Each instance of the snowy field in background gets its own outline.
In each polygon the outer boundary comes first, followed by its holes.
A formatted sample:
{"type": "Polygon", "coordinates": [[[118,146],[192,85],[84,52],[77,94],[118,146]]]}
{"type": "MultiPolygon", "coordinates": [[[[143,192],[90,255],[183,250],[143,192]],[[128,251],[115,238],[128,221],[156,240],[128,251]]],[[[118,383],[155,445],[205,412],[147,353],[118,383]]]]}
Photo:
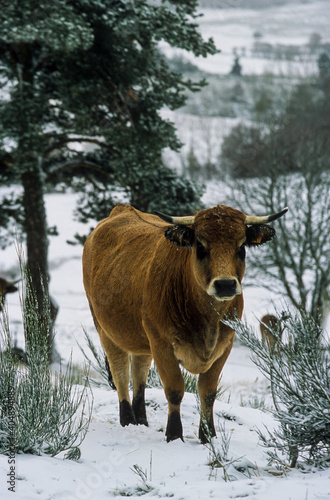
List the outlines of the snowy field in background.
{"type": "MultiPolygon", "coordinates": [[[[228,75],[232,68],[234,60],[233,50],[236,49],[239,56],[243,76],[254,75],[276,75],[294,79],[318,74],[317,55],[306,52],[299,60],[288,61],[256,57],[251,50],[256,41],[267,44],[303,47],[307,45],[312,34],[320,34],[321,43],[330,43],[330,4],[328,0],[321,0],[314,2],[293,4],[254,10],[241,8],[244,0],[219,2],[224,8],[203,10],[203,16],[197,19],[202,34],[205,39],[213,37],[216,47],[221,50],[218,54],[195,58],[193,54],[161,43],[162,50],[168,57],[183,56],[201,70],[213,75],[228,75]],[[261,33],[262,37],[257,39],[253,36],[255,32],[261,33]]],[[[169,150],[163,151],[166,164],[182,173],[184,160],[192,148],[199,161],[203,164],[208,160],[218,164],[223,139],[233,127],[242,122],[247,123],[246,117],[231,118],[225,117],[196,116],[179,109],[174,112],[163,110],[163,117],[174,122],[177,129],[178,137],[184,144],[179,154],[169,150]]]]}
{"type": "Polygon", "coordinates": [[[317,68],[316,61],[311,58],[305,58],[299,61],[277,61],[251,56],[251,50],[256,40],[253,35],[256,31],[262,34],[261,42],[275,45],[280,44],[298,46],[308,44],[311,34],[318,33],[321,37],[321,43],[330,42],[330,10],[328,0],[321,0],[304,4],[293,4],[254,10],[239,8],[244,4],[244,0],[224,2],[224,8],[218,10],[210,9],[203,10],[203,16],[197,19],[203,38],[213,37],[216,47],[222,51],[212,56],[196,58],[191,54],[163,45],[163,50],[170,56],[183,54],[203,71],[215,74],[228,74],[233,64],[233,49],[237,49],[238,55],[242,54],[240,49],[245,48],[246,55],[240,58],[243,75],[268,73],[282,75],[288,75],[306,76],[315,73],[317,68]],[[233,6],[238,8],[225,8],[233,6]]]}

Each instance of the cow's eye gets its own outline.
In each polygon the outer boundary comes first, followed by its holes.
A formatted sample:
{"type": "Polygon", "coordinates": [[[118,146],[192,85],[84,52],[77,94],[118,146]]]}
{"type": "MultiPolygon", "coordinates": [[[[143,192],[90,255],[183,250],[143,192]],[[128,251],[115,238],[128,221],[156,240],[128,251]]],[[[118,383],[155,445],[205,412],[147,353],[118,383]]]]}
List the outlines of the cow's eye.
{"type": "Polygon", "coordinates": [[[246,253],[245,245],[243,245],[239,247],[237,251],[237,254],[240,259],[243,260],[245,259],[246,253]]]}
{"type": "Polygon", "coordinates": [[[203,260],[204,259],[208,256],[209,252],[207,248],[198,240],[197,239],[196,245],[197,253],[197,257],[199,260],[203,260]]]}

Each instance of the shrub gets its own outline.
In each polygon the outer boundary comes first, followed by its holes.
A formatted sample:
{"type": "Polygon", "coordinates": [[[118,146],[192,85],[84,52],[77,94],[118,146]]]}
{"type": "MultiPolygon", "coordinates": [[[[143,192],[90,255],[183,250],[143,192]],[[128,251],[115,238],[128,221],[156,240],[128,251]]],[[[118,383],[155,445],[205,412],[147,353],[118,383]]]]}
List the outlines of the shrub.
{"type": "Polygon", "coordinates": [[[25,272],[26,297],[22,303],[22,314],[26,348],[27,366],[16,365],[12,349],[10,330],[6,310],[2,314],[0,343],[2,353],[0,357],[0,452],[6,454],[16,453],[47,454],[54,456],[63,451],[68,451],[64,458],[79,459],[80,455],[79,447],[87,432],[91,417],[92,405],[92,396],[89,388],[87,375],[84,387],[74,386],[74,374],[71,360],[65,370],[61,367],[58,373],[52,373],[49,368],[47,339],[44,334],[50,319],[49,303],[47,307],[48,313],[47,317],[41,318],[38,312],[35,293],[31,288],[29,277],[25,272]]]}
{"type": "Polygon", "coordinates": [[[264,152],[266,147],[266,142],[265,135],[260,128],[247,126],[241,123],[233,128],[227,137],[224,138],[221,154],[221,159],[224,165],[226,171],[232,178],[244,178],[255,177],[266,173],[268,167],[264,152]]]}
{"type": "Polygon", "coordinates": [[[323,337],[320,332],[320,327],[312,317],[301,311],[295,314],[286,311],[282,316],[282,324],[290,340],[287,344],[280,343],[275,351],[267,348],[256,337],[252,329],[240,321],[229,322],[236,331],[242,343],[252,350],[252,359],[271,383],[271,389],[274,406],[272,413],[280,425],[276,431],[263,434],[259,429],[259,434],[263,444],[267,448],[270,461],[283,464],[283,460],[279,456],[279,452],[287,456],[291,467],[296,465],[298,457],[315,466],[322,467],[330,464],[330,361],[329,357],[330,347],[329,341],[325,340],[321,346],[319,339],[323,337]]]}

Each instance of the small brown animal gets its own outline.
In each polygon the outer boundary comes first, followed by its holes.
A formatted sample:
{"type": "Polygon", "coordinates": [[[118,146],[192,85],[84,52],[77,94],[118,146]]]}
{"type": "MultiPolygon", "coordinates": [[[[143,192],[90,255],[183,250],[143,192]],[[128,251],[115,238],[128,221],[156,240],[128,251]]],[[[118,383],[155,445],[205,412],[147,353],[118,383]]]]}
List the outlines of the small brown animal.
{"type": "Polygon", "coordinates": [[[15,292],[19,289],[15,286],[20,280],[21,282],[21,279],[11,282],[8,281],[3,278],[0,278],[0,311],[1,311],[4,305],[5,299],[6,294],[15,292]]]}
{"type": "MultiPolygon", "coordinates": [[[[11,293],[18,291],[18,288],[15,286],[21,279],[11,282],[9,282],[3,278],[0,278],[0,313],[3,308],[5,302],[5,298],[6,294],[11,293]]],[[[17,362],[21,361],[27,365],[27,360],[26,355],[22,349],[15,346],[12,349],[13,359],[17,362]]]]}
{"type": "Polygon", "coordinates": [[[243,307],[242,281],[245,269],[245,247],[261,245],[272,239],[276,231],[267,224],[285,214],[287,209],[270,216],[250,216],[224,205],[197,212],[195,216],[173,217],[156,212],[159,216],[143,213],[128,205],[119,205],[114,208],[108,218],[101,221],[85,242],[83,254],[83,280],[93,319],[108,359],[114,382],[118,392],[120,420],[121,425],[136,424],[148,425],[145,407],[145,382],[153,358],[163,384],[168,403],[167,442],[183,437],[180,408],[185,388],[179,364],[193,374],[199,374],[198,387],[201,404],[201,417],[198,436],[204,443],[216,435],[213,420],[213,409],[219,376],[233,345],[234,331],[221,321],[224,317],[233,318],[236,313],[241,318],[243,307]],[[129,370],[130,360],[133,385],[133,400],[131,405],[129,394],[129,370]]]}
{"type": "Polygon", "coordinates": [[[260,328],[262,339],[263,345],[267,348],[271,350],[269,351],[275,352],[281,342],[282,338],[283,330],[281,322],[276,316],[269,314],[262,316],[260,323],[260,328]]]}

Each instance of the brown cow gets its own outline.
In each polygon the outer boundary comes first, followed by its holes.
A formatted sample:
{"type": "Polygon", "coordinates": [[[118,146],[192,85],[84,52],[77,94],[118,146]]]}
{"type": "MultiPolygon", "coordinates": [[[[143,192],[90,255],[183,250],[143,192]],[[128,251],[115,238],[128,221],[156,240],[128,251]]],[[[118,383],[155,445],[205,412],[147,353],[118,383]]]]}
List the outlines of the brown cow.
{"type": "Polygon", "coordinates": [[[19,289],[15,286],[20,280],[21,282],[21,279],[11,282],[9,282],[3,278],[0,278],[0,311],[1,311],[3,307],[5,302],[5,298],[6,294],[15,292],[19,289]]]}
{"type": "Polygon", "coordinates": [[[213,420],[213,407],[220,373],[233,345],[234,331],[220,321],[224,316],[233,317],[235,312],[241,318],[243,308],[242,281],[245,269],[245,247],[259,245],[271,240],[276,231],[266,224],[280,217],[288,210],[286,209],[277,214],[263,217],[247,216],[235,209],[222,205],[198,212],[195,216],[183,217],[159,216],[143,213],[126,204],[114,207],[108,218],[101,221],[86,241],[83,254],[83,269],[84,285],[95,324],[108,359],[118,393],[121,425],[136,424],[148,425],[145,411],[144,392],[147,375],[153,358],[164,386],[169,411],[166,432],[167,441],[183,437],[180,413],[180,406],[185,390],[180,364],[193,374],[199,374],[198,387],[201,403],[200,440],[204,442],[216,435],[213,420]],[[133,385],[133,401],[131,406],[129,394],[129,364],[130,356],[133,385]]]}
{"type": "Polygon", "coordinates": [[[276,352],[277,348],[280,343],[282,338],[283,330],[281,322],[275,315],[267,314],[262,317],[260,321],[260,328],[262,339],[263,345],[267,348],[272,352],[276,352]]]}

